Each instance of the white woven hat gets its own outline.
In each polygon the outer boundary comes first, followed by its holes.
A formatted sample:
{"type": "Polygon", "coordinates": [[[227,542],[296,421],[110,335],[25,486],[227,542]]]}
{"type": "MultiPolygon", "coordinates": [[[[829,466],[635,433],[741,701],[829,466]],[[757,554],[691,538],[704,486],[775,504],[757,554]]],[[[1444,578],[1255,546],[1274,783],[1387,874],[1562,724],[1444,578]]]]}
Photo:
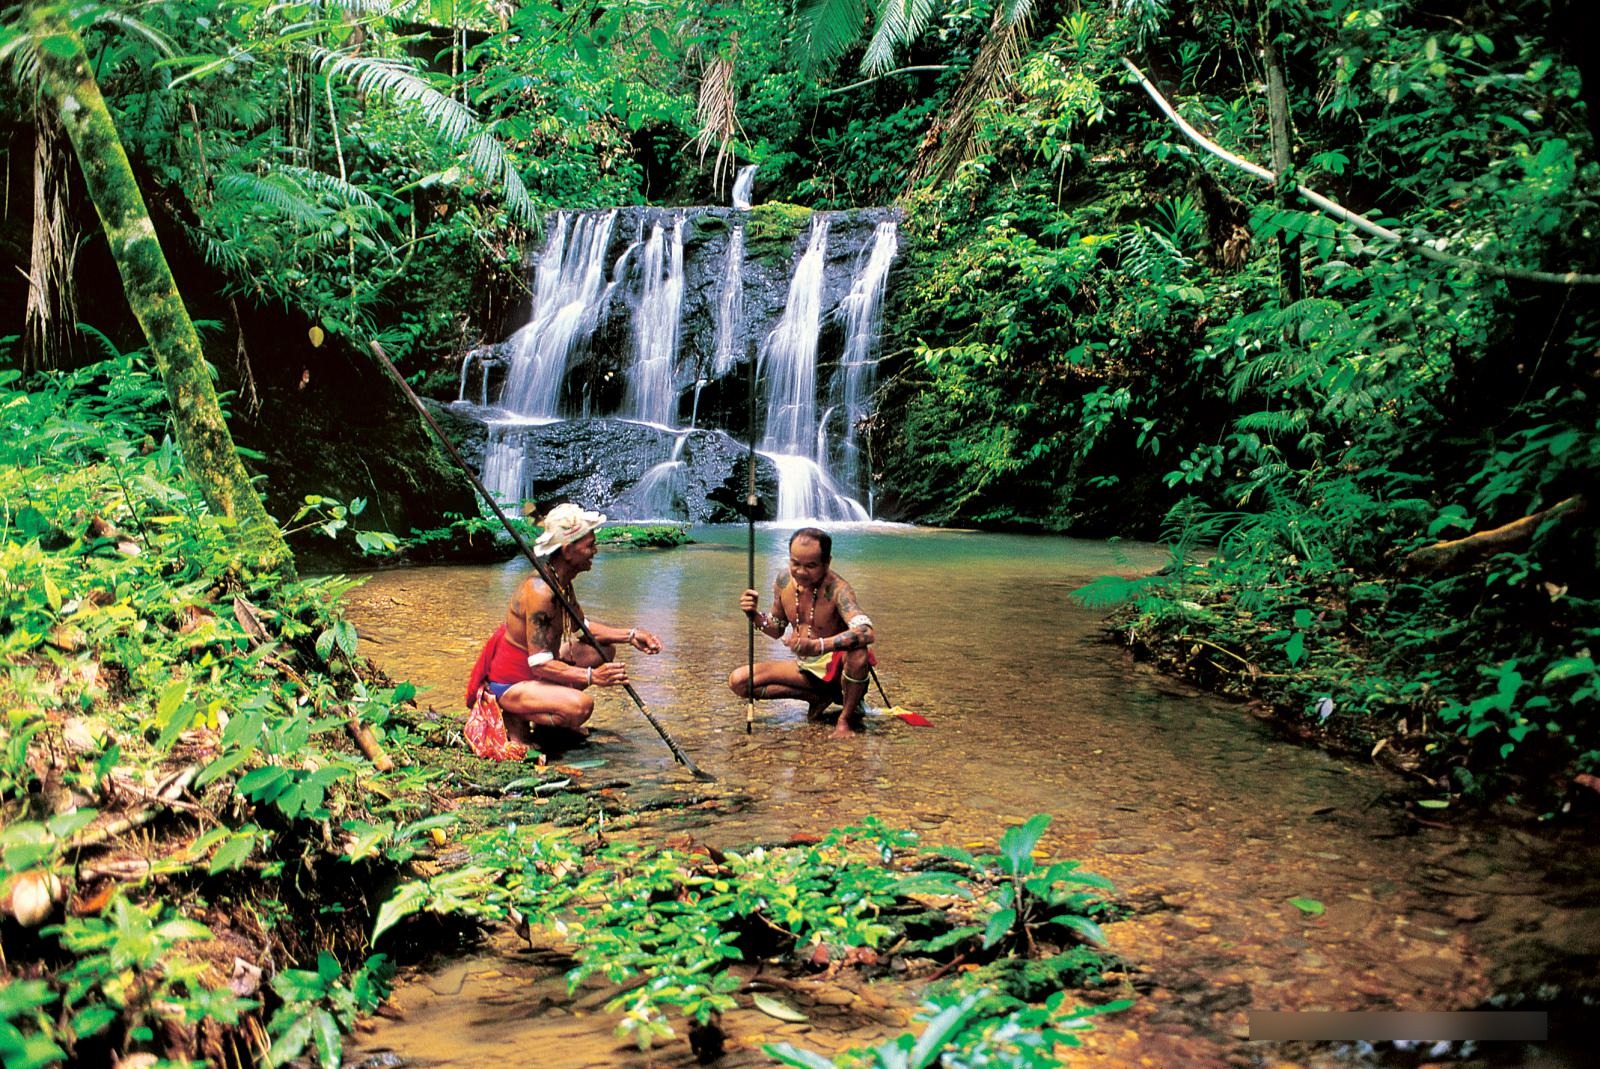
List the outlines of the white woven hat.
{"type": "Polygon", "coordinates": [[[607,517],[602,513],[585,510],[573,503],[564,503],[553,507],[543,520],[543,530],[534,547],[535,553],[541,556],[549,556],[564,546],[574,543],[593,531],[606,521],[607,517]]]}

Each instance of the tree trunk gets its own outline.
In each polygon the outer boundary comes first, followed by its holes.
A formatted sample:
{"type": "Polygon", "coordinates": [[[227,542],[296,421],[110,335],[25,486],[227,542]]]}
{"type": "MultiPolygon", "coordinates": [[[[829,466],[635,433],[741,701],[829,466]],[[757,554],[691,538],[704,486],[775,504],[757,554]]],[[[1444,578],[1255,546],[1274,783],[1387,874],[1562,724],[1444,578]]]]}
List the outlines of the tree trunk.
{"type": "Polygon", "coordinates": [[[234,545],[244,564],[261,569],[277,569],[293,577],[293,557],[249,479],[222,414],[197,334],[178,292],[115,125],[95,81],[80,38],[54,10],[38,6],[29,12],[29,26],[37,50],[43,102],[54,109],[71,142],[123,281],[126,298],[141,327],[164,382],[179,445],[190,473],[212,511],[235,521],[234,545]]]}
{"type": "MultiPolygon", "coordinates": [[[[1282,58],[1278,50],[1277,39],[1282,30],[1282,20],[1275,8],[1268,3],[1265,14],[1263,36],[1263,59],[1266,70],[1273,172],[1278,176],[1277,199],[1280,208],[1287,208],[1294,183],[1290,178],[1292,171],[1292,136],[1288,93],[1282,58]]],[[[1299,301],[1303,295],[1299,235],[1280,234],[1278,239],[1282,301],[1285,306],[1299,301]]]]}

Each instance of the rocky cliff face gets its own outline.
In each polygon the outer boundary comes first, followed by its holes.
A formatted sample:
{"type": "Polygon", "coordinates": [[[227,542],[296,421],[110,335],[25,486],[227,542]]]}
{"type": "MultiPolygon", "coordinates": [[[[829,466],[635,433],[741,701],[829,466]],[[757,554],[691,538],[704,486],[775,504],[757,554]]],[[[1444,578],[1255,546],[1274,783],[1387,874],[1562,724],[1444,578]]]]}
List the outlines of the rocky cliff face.
{"type": "MultiPolygon", "coordinates": [[[[743,520],[752,363],[785,310],[794,265],[806,247],[815,213],[792,205],[770,204],[748,210],[714,207],[618,209],[603,256],[610,288],[598,309],[595,328],[570,356],[559,396],[560,423],[494,429],[494,439],[524,446],[524,496],[540,508],[568,498],[593,508],[630,510],[629,495],[648,471],[671,457],[678,436],[667,430],[605,418],[623,408],[633,356],[641,244],[659,224],[668,235],[682,221],[683,289],[672,384],[676,394],[675,427],[693,428],[680,451],[684,466],[673,487],[674,515],[700,523],[743,520]],[[732,366],[717,376],[718,306],[727,277],[730,244],[738,227],[743,231],[741,315],[731,345],[732,366]]],[[[828,238],[821,299],[822,327],[818,342],[817,382],[827,382],[843,349],[842,330],[831,315],[847,292],[880,221],[899,219],[898,209],[878,208],[828,213],[828,238]]],[[[492,431],[484,423],[508,415],[480,404],[499,400],[514,344],[503,342],[469,355],[464,384],[466,402],[451,406],[453,423],[468,454],[481,469],[492,431]]],[[[770,460],[758,456],[758,518],[772,517],[778,473],[770,460]]],[[[530,260],[530,275],[538,269],[538,252],[530,260]]]]}
{"type": "MultiPolygon", "coordinates": [[[[536,516],[563,501],[575,501],[589,508],[625,514],[636,511],[639,503],[628,498],[648,472],[673,452],[677,436],[665,430],[629,421],[600,418],[494,430],[520,449],[526,458],[527,502],[536,516]]],[[[706,523],[744,522],[748,477],[748,448],[718,430],[689,431],[680,456],[683,465],[673,482],[674,515],[706,523]]],[[[492,428],[484,420],[495,413],[472,406],[430,404],[443,429],[455,440],[466,461],[481,471],[492,428]]],[[[777,492],[777,472],[771,460],[758,454],[756,471],[758,504],[756,520],[770,519],[777,492]]]]}

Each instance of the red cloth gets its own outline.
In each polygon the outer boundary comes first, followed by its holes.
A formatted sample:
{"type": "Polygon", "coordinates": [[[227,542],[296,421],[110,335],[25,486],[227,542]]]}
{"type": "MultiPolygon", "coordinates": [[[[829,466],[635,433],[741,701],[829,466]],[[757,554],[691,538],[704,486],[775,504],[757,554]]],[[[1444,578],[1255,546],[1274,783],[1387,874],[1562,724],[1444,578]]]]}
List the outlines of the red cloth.
{"type": "Polygon", "coordinates": [[[533,678],[531,671],[527,664],[527,653],[508,640],[502,623],[485,643],[474,665],[468,680],[465,703],[469,710],[474,707],[480,689],[487,683],[510,684],[529,680],[533,678]]]}
{"type": "Polygon", "coordinates": [[[496,700],[485,688],[488,682],[517,682],[531,678],[524,652],[513,645],[506,637],[503,623],[488,639],[480,652],[469,677],[466,699],[469,716],[462,732],[476,756],[492,760],[522,760],[529,750],[526,745],[509,739],[502,712],[496,700]]]}
{"type": "MultiPolygon", "coordinates": [[[[842,682],[843,663],[847,654],[846,651],[837,650],[832,653],[825,671],[819,678],[824,682],[842,682]]],[[[869,648],[868,653],[868,660],[869,666],[876,666],[875,656],[869,648]]],[[[809,674],[815,674],[805,667],[804,659],[802,659],[802,668],[809,674]]]]}

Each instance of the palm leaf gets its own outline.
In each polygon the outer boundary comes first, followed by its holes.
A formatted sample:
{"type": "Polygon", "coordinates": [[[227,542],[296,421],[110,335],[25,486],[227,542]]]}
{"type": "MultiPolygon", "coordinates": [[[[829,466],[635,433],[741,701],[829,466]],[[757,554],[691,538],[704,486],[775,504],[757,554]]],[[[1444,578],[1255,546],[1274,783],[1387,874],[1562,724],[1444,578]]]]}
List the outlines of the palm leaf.
{"type": "Polygon", "coordinates": [[[1017,70],[1028,31],[1025,11],[1019,21],[1007,23],[1004,10],[998,12],[971,68],[926,137],[907,183],[908,190],[928,179],[946,181],[961,164],[973,156],[977,145],[980,113],[986,102],[1000,98],[1017,70]]]}
{"type": "Polygon", "coordinates": [[[480,123],[467,106],[434,88],[421,76],[412,61],[385,57],[354,56],[317,48],[313,50],[313,62],[330,79],[337,77],[350,83],[361,93],[416,107],[431,126],[452,145],[463,146],[469,168],[492,183],[503,186],[506,206],[517,221],[536,228],[539,214],[502,143],[480,123]]]}
{"type": "Polygon", "coordinates": [[[795,14],[796,26],[795,51],[803,69],[813,71],[839,57],[861,37],[866,22],[873,9],[865,0],[799,0],[795,14]]]}
{"type": "Polygon", "coordinates": [[[892,68],[895,51],[908,45],[925,30],[933,15],[936,7],[934,0],[884,0],[878,14],[876,27],[867,47],[862,66],[864,73],[880,74],[892,68]]]}
{"type": "Polygon", "coordinates": [[[702,165],[711,146],[718,146],[713,169],[713,185],[720,188],[731,160],[731,144],[738,130],[734,81],[735,67],[732,57],[717,57],[707,64],[702,75],[697,105],[697,120],[700,128],[694,142],[702,165]]]}

